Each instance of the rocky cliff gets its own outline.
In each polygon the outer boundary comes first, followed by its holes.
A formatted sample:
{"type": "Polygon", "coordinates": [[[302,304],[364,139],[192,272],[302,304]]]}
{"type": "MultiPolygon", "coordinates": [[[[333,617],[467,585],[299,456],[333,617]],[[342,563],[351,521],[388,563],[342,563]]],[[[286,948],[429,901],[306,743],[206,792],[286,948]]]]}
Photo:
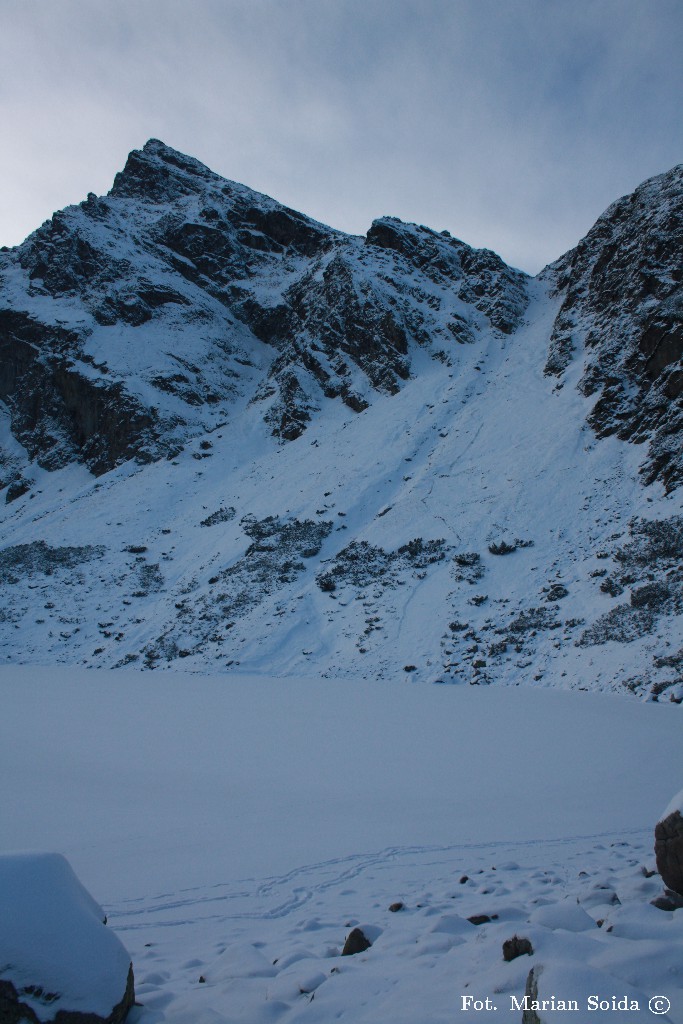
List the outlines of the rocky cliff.
{"type": "Polygon", "coordinates": [[[683,252],[683,165],[644,183],[635,192],[613,203],[577,247],[548,268],[543,275],[564,298],[551,334],[546,372],[562,379],[573,360],[581,361],[580,390],[595,401],[588,420],[599,437],[612,435],[637,444],[647,443],[647,455],[641,467],[646,484],[660,478],[669,489],[679,486],[683,478],[683,252]]]}

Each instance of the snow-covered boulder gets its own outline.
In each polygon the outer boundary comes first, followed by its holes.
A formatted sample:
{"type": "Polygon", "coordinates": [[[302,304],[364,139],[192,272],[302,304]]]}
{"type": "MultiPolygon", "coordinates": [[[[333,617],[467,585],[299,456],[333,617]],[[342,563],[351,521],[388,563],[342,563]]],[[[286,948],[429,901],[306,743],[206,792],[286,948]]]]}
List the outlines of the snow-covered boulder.
{"type": "Polygon", "coordinates": [[[683,896],[683,789],[671,801],[655,828],[655,853],[658,870],[667,888],[678,894],[683,896]]]}
{"type": "Polygon", "coordinates": [[[62,1024],[86,1020],[90,1024],[121,1024],[134,1002],[133,973],[129,955],[116,935],[106,927],[103,911],[81,884],[64,857],[54,853],[0,854],[0,1024],[48,1022],[56,1019],[62,1024]]]}

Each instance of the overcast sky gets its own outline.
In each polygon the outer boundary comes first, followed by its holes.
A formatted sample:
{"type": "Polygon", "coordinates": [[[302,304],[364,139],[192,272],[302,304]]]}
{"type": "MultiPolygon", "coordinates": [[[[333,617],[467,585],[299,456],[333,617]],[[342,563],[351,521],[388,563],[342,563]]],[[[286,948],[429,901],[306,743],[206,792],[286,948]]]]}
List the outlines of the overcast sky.
{"type": "Polygon", "coordinates": [[[17,244],[55,210],[84,198],[88,192],[106,193],[129,152],[153,136],[203,161],[218,173],[244,183],[338,228],[363,234],[375,217],[389,214],[449,231],[472,245],[496,249],[508,262],[534,272],[575,244],[612,200],[683,159],[683,0],[0,0],[0,244],[17,244]]]}

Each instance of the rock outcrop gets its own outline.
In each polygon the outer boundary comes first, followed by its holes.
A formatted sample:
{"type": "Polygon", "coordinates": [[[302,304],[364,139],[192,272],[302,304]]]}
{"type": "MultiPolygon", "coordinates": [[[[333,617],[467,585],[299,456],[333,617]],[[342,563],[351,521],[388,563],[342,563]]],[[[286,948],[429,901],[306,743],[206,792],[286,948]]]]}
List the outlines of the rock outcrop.
{"type": "Polygon", "coordinates": [[[596,398],[588,421],[598,436],[616,435],[620,439],[649,445],[641,470],[646,484],[659,479],[671,490],[683,481],[683,369],[680,362],[683,355],[683,164],[645,182],[632,193],[611,204],[579,245],[545,270],[543,275],[564,298],[552,331],[546,372],[562,378],[573,359],[584,360],[580,386],[583,394],[596,398]]]}

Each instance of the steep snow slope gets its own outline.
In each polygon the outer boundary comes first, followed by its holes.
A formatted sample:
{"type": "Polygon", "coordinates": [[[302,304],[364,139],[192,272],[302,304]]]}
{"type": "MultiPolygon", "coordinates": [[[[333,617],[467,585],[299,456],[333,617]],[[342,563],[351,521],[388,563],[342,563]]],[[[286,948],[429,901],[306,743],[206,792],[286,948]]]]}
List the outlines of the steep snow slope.
{"type": "MultiPolygon", "coordinates": [[[[577,346],[557,378],[547,372],[549,343],[566,317],[574,264],[585,280],[572,309],[596,303],[585,244],[535,281],[447,236],[387,218],[374,224],[365,240],[346,237],[229,182],[156,142],[132,156],[109,197],[64,212],[4,258],[6,367],[32,345],[29,370],[6,374],[7,417],[3,437],[11,483],[2,515],[0,651],[10,661],[160,668],[181,660],[185,669],[394,678],[399,674],[430,681],[523,683],[682,696],[683,517],[672,471],[643,487],[640,450],[612,434],[599,440],[591,425],[593,402],[583,384],[607,342],[577,346]],[[53,411],[67,402],[69,372],[88,382],[126,414],[109,431],[91,408],[89,438],[53,411]],[[99,255],[73,279],[74,255],[87,241],[99,255]],[[78,369],[55,370],[56,336],[69,323],[62,357],[78,369]],[[155,302],[162,284],[180,298],[155,302]]],[[[646,194],[671,206],[674,172],[646,194]]],[[[610,305],[598,317],[604,333],[610,305]]]]}

